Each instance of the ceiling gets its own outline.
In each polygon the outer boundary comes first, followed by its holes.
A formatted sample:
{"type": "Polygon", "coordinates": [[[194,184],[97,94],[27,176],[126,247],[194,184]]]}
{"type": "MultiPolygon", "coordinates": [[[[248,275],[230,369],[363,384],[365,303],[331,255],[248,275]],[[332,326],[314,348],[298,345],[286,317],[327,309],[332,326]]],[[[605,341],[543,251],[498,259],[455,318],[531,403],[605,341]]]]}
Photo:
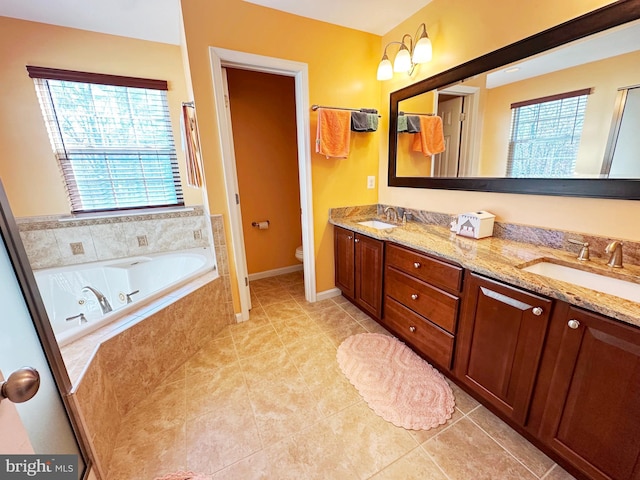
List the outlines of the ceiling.
{"type": "MultiPolygon", "coordinates": [[[[10,17],[104,33],[180,45],[180,0],[0,0],[0,16],[10,17]]],[[[380,35],[384,34],[427,4],[431,0],[404,0],[400,2],[392,2],[384,0],[244,0],[260,5],[335,24],[380,35]]]]}

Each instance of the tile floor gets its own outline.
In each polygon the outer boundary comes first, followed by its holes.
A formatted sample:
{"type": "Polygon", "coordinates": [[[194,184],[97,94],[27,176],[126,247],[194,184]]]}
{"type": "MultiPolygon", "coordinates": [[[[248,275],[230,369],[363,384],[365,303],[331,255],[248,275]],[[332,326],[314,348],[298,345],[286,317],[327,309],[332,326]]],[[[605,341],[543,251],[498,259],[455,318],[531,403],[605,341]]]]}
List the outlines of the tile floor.
{"type": "Polygon", "coordinates": [[[337,346],[349,335],[366,331],[388,333],[375,322],[341,297],[310,304],[305,301],[300,272],[251,282],[253,308],[250,321],[230,327],[175,372],[124,419],[109,469],[108,480],[149,480],[178,470],[189,470],[207,474],[211,480],[292,479],[393,479],[463,479],[530,479],[563,480],[574,478],[453,384],[457,410],[447,424],[430,431],[411,431],[396,427],[374,414],[339,370],[335,357],[337,346]]]}

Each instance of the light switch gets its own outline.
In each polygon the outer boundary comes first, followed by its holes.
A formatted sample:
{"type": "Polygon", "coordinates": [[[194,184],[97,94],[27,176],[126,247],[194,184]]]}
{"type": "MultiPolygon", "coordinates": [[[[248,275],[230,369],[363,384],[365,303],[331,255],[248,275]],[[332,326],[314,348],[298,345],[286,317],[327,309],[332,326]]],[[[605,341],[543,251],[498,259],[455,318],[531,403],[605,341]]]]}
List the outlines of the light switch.
{"type": "Polygon", "coordinates": [[[367,188],[370,189],[374,189],[375,187],[375,176],[368,176],[367,179],[367,188]]]}

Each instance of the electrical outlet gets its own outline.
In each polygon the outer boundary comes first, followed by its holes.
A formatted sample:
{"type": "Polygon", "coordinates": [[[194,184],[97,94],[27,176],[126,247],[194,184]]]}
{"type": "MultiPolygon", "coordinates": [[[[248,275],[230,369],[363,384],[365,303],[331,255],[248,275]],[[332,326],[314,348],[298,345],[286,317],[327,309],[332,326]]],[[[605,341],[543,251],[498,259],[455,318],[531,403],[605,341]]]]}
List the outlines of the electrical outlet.
{"type": "Polygon", "coordinates": [[[367,188],[370,189],[374,189],[375,187],[375,181],[376,177],[374,176],[368,176],[367,179],[367,188]]]}

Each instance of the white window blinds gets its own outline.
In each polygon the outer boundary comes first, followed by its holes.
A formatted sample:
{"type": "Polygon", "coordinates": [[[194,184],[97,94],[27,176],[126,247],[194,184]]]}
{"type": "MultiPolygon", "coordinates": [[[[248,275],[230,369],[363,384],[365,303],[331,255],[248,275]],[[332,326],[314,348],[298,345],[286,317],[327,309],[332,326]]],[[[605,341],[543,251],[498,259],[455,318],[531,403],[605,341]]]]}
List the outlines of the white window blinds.
{"type": "Polygon", "coordinates": [[[36,87],[56,158],[60,164],[73,213],[125,209],[184,205],[183,196],[166,95],[166,82],[159,81],[27,67],[36,87]]]}
{"type": "Polygon", "coordinates": [[[572,177],[574,173],[585,113],[589,89],[586,89],[512,104],[512,122],[507,167],[507,176],[513,178],[553,178],[572,177]]]}

